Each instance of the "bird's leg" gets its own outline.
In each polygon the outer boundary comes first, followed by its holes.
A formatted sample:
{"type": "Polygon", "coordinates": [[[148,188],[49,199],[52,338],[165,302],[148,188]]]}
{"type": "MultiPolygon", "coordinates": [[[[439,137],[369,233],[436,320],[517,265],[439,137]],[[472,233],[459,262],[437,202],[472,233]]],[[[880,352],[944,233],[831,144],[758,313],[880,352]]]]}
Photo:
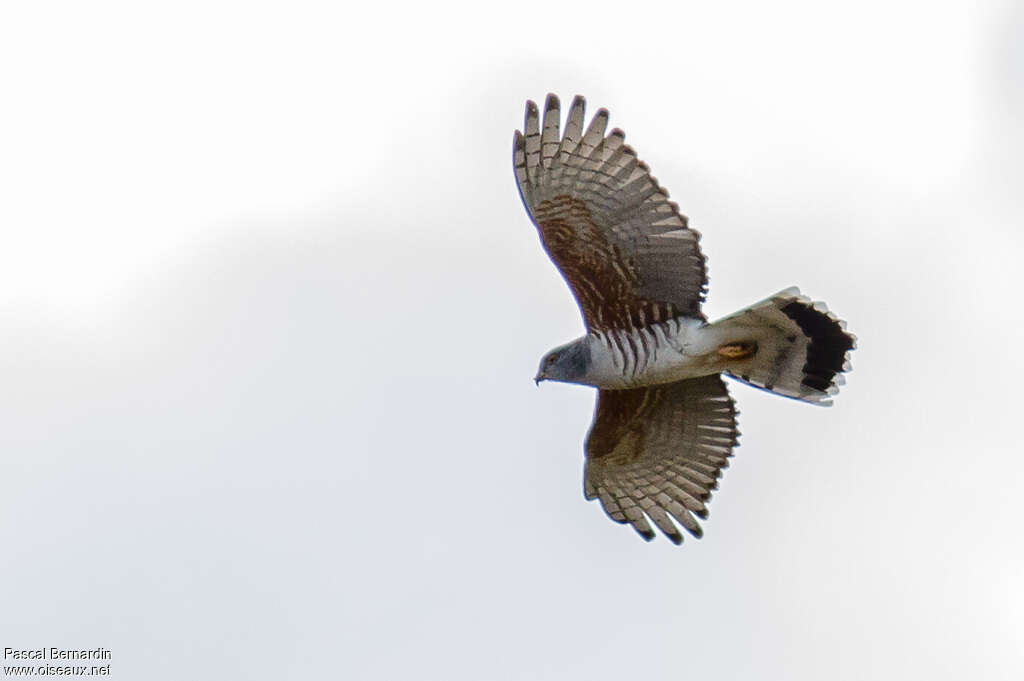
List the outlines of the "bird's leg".
{"type": "Polygon", "coordinates": [[[739,341],[741,342],[729,343],[720,346],[717,350],[718,354],[724,358],[731,360],[736,360],[749,358],[757,352],[758,347],[756,342],[752,341],[739,341]]]}

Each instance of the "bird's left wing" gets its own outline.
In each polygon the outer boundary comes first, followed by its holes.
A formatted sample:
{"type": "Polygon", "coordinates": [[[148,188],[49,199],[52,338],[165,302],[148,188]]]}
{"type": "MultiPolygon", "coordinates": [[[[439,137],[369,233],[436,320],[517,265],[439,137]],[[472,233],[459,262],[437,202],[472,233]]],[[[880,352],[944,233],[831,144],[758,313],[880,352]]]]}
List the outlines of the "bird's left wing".
{"type": "Polygon", "coordinates": [[[624,133],[616,128],[606,135],[609,113],[600,108],[584,131],[585,99],[576,96],[567,114],[564,132],[560,130],[560,105],[557,96],[548,95],[542,119],[534,102],[527,102],[524,131],[514,135],[514,168],[522,201],[538,229],[544,247],[565,278],[579,304],[588,329],[605,331],[641,328],[679,315],[702,317],[700,310],[707,284],[705,260],[698,246],[699,233],[687,227],[687,221],[632,148],[624,143],[624,133]]]}
{"type": "Polygon", "coordinates": [[[584,491],[587,499],[599,499],[606,513],[617,522],[630,524],[647,541],[655,536],[648,522],[649,518],[675,544],[683,542],[677,523],[699,538],[703,533],[694,516],[707,518],[706,504],[738,439],[735,408],[722,378],[718,374],[669,384],[626,390],[599,390],[593,425],[587,437],[584,491]]]}

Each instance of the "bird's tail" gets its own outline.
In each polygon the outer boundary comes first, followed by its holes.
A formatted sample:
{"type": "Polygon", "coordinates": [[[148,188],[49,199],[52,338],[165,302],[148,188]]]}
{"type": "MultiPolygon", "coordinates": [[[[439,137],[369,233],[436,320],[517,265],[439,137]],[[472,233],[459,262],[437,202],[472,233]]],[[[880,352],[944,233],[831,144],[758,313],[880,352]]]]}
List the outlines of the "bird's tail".
{"type": "Polygon", "coordinates": [[[756,387],[813,404],[828,406],[844,381],[842,373],[850,371],[849,353],[855,346],[856,336],[846,331],[846,324],[828,311],[824,303],[814,302],[800,294],[795,286],[713,323],[711,327],[719,341],[718,353],[724,361],[726,374],[756,387]]]}

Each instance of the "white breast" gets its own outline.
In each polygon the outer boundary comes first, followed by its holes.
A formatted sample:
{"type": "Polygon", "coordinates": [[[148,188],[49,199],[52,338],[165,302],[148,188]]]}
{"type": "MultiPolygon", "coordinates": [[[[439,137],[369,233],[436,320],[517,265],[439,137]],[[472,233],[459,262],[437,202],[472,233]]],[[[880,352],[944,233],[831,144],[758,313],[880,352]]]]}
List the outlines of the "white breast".
{"type": "Polygon", "coordinates": [[[666,383],[721,372],[715,349],[717,345],[707,324],[699,319],[679,317],[668,321],[628,332],[619,330],[608,332],[593,332],[587,337],[591,354],[591,364],[587,382],[600,388],[619,389],[666,383]]]}

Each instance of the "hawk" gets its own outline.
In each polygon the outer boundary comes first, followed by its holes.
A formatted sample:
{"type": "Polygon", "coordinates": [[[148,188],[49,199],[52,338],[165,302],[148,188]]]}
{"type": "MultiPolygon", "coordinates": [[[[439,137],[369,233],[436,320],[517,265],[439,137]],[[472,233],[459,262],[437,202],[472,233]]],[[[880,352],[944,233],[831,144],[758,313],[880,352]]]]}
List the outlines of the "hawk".
{"type": "Polygon", "coordinates": [[[707,289],[706,263],[695,232],[617,128],[607,132],[609,112],[600,108],[585,128],[585,98],[577,96],[570,105],[562,132],[559,98],[548,94],[542,117],[534,101],[527,101],[523,131],[514,132],[514,170],[521,198],[547,252],[562,274],[580,307],[587,334],[545,354],[534,381],[553,380],[598,388],[594,418],[585,442],[584,496],[598,501],[614,521],[631,525],[646,541],[654,538],[651,522],[676,544],[682,543],[681,526],[698,539],[703,534],[696,518],[707,519],[707,503],[738,441],[737,413],[722,374],[764,390],[815,405],[829,406],[850,367],[848,356],[856,339],[823,303],[810,301],[794,286],[710,324],[700,309],[707,289]]]}

